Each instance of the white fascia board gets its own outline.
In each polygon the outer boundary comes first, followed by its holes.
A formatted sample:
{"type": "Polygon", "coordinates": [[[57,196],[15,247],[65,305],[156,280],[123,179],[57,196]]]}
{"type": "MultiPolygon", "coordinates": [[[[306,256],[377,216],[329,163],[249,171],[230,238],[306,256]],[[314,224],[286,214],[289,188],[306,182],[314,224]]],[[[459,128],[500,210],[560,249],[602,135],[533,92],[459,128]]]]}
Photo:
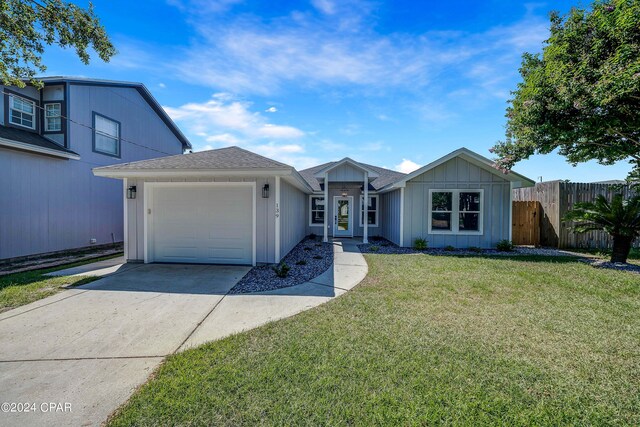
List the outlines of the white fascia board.
{"type": "Polygon", "coordinates": [[[145,169],[131,170],[106,168],[94,168],[93,172],[95,176],[124,179],[122,178],[154,178],[169,177],[173,178],[178,177],[207,177],[230,176],[253,176],[258,177],[277,176],[284,176],[292,174],[290,169],[234,169],[224,170],[218,169],[214,170],[208,169],[153,169],[143,170],[145,169]]]}
{"type": "Polygon", "coordinates": [[[3,138],[0,138],[0,146],[4,146],[37,153],[44,154],[55,157],[67,159],[78,160],[80,159],[80,156],[76,154],[68,153],[44,147],[35,146],[31,144],[28,144],[3,138]]]}

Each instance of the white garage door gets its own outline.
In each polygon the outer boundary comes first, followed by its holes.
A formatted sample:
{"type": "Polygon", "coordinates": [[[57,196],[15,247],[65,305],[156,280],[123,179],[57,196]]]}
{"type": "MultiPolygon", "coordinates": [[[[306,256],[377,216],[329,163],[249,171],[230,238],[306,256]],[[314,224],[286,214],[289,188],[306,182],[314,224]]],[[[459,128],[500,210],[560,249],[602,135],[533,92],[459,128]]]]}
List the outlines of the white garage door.
{"type": "Polygon", "coordinates": [[[253,187],[245,185],[203,186],[185,186],[151,187],[149,195],[148,205],[151,210],[148,234],[148,261],[155,262],[225,264],[253,264],[253,187]]]}

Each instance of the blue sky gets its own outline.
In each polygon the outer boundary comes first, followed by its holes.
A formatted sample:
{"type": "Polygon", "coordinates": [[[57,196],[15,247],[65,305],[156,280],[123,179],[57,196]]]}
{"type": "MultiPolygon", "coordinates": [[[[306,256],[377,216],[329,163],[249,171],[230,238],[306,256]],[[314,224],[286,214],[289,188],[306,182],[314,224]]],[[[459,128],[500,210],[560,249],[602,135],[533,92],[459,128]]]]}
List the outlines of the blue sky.
{"type": "MultiPolygon", "coordinates": [[[[504,113],[509,93],[516,86],[521,55],[524,51],[537,52],[548,33],[548,13],[552,8],[565,13],[575,2],[522,3],[504,0],[463,2],[334,0],[281,1],[272,2],[235,0],[93,1],[96,9],[120,53],[105,65],[97,59],[89,66],[83,66],[72,52],[52,48],[46,52],[47,75],[73,75],[144,82],[194,144],[196,150],[238,145],[302,168],[348,156],[357,160],[407,172],[464,145],[490,158],[489,148],[504,136],[504,113]]],[[[514,169],[533,179],[587,181],[624,178],[630,168],[625,162],[610,167],[590,163],[572,167],[561,156],[547,155],[520,162],[514,169]]]]}

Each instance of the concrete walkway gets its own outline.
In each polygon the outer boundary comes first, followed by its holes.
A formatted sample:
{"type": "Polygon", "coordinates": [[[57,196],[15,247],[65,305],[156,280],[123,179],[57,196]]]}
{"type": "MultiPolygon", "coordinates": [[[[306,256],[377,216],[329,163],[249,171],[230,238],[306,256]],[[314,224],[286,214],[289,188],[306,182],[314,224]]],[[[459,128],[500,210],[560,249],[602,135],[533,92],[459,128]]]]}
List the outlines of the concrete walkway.
{"type": "Polygon", "coordinates": [[[104,278],[84,286],[72,289],[19,308],[0,314],[0,402],[35,403],[35,413],[0,413],[0,425],[99,425],[142,384],[167,355],[295,314],[328,301],[350,290],[367,275],[367,264],[356,246],[359,241],[349,239],[334,242],[334,267],[318,277],[298,286],[256,294],[229,295],[228,292],[250,268],[241,267],[149,264],[120,264],[112,260],[56,272],[65,275],[98,275],[104,278]],[[47,410],[50,403],[61,404],[59,412],[43,411],[42,403],[47,410]],[[65,410],[65,404],[69,404],[70,411],[65,410]]]}

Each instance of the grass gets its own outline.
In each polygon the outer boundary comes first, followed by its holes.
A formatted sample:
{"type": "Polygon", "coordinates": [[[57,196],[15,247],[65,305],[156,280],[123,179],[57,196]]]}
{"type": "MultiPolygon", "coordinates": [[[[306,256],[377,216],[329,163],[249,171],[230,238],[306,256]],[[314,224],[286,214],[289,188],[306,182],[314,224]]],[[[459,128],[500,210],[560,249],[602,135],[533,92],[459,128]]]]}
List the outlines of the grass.
{"type": "Polygon", "coordinates": [[[91,277],[85,276],[73,277],[67,276],[53,277],[45,276],[46,273],[112,258],[121,255],[117,254],[109,256],[87,260],[84,261],[46,269],[34,270],[6,275],[0,277],[0,313],[38,300],[55,294],[69,286],[79,286],[96,280],[99,277],[91,277]]]}
{"type": "Polygon", "coordinates": [[[368,277],[355,290],[310,311],[169,357],[154,375],[110,420],[109,426],[207,425],[640,425],[640,278],[632,273],[596,269],[569,258],[521,257],[507,258],[366,254],[370,269],[368,277]]]}

